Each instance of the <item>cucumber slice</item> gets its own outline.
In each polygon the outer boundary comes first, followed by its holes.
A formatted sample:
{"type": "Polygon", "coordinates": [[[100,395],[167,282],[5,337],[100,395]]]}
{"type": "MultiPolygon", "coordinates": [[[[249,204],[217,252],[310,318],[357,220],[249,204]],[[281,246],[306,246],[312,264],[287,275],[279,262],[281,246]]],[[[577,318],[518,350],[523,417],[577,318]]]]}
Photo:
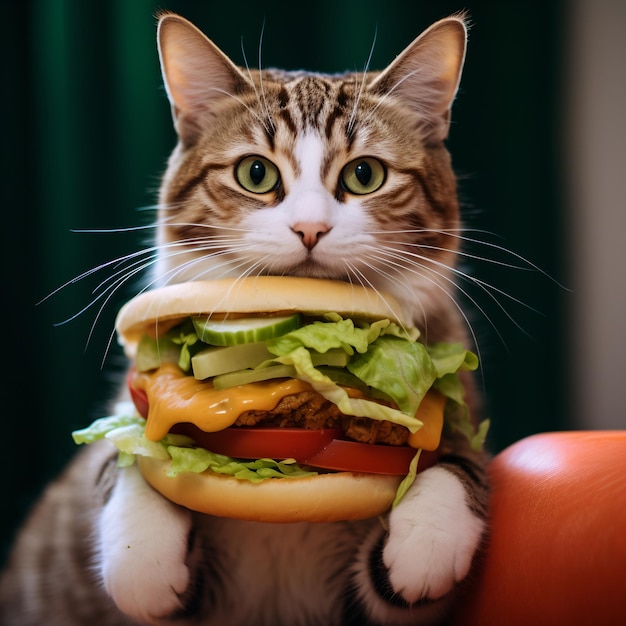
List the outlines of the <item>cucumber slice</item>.
{"type": "MultiPolygon", "coordinates": [[[[216,389],[224,389],[250,383],[264,381],[276,378],[295,378],[297,373],[295,367],[291,365],[276,364],[252,370],[244,369],[237,371],[231,371],[222,375],[216,376],[213,380],[213,384],[216,389]]],[[[323,353],[311,352],[311,359],[312,363],[315,367],[322,366],[331,366],[331,369],[345,367],[351,357],[343,350],[339,349],[333,350],[323,353]]],[[[344,369],[343,372],[352,379],[359,380],[344,369]]]]}
{"type": "Polygon", "coordinates": [[[220,390],[251,383],[260,382],[277,378],[294,378],[296,374],[295,366],[290,365],[278,364],[258,369],[235,371],[218,376],[213,379],[213,385],[215,389],[220,390]]]}
{"type": "Polygon", "coordinates": [[[265,341],[285,334],[298,328],[301,324],[301,316],[298,314],[286,316],[247,318],[216,320],[204,317],[193,317],[192,320],[196,331],[201,341],[211,345],[220,346],[230,346],[265,341]]]}
{"type": "Polygon", "coordinates": [[[165,362],[169,362],[178,363],[181,347],[173,343],[169,337],[165,336],[155,339],[143,334],[138,344],[135,362],[136,369],[140,372],[145,372],[159,368],[165,362]]]}
{"type": "Polygon", "coordinates": [[[209,347],[199,352],[192,357],[191,362],[194,378],[200,380],[239,370],[244,370],[256,367],[265,361],[273,358],[272,354],[268,351],[264,343],[248,343],[244,344],[221,347],[209,347]]]}
{"type": "Polygon", "coordinates": [[[310,351],[312,365],[316,367],[321,366],[329,366],[341,368],[346,367],[350,359],[350,355],[342,349],[338,348],[339,349],[331,349],[324,353],[319,353],[314,351],[310,351]]]}

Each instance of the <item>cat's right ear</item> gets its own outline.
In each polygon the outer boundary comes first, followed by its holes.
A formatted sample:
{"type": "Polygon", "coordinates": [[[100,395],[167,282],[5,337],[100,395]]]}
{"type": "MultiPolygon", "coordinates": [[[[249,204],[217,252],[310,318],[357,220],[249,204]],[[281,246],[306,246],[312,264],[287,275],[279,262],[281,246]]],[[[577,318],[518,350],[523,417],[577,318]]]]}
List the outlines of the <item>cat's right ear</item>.
{"type": "Polygon", "coordinates": [[[450,123],[450,110],[458,88],[465,56],[467,35],[467,28],[464,16],[461,14],[440,20],[425,31],[416,39],[381,73],[370,83],[369,88],[382,95],[391,95],[401,100],[416,113],[416,119],[422,130],[425,140],[435,142],[443,141],[447,136],[450,123]]]}
{"type": "Polygon", "coordinates": [[[226,97],[232,97],[249,83],[237,67],[220,49],[189,21],[175,14],[167,13],[159,18],[157,34],[158,49],[164,83],[171,106],[175,127],[183,144],[192,144],[198,135],[200,119],[204,119],[211,114],[211,109],[217,101],[226,97]]]}

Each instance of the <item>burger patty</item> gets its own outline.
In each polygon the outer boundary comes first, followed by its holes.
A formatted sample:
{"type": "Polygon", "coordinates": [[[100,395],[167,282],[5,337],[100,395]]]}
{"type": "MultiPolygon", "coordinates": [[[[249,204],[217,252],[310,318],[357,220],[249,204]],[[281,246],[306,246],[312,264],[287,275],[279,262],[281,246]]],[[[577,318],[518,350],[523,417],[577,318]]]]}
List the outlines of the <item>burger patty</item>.
{"type": "Polygon", "coordinates": [[[338,407],[313,390],[309,390],[283,397],[274,409],[266,411],[252,410],[242,413],[236,421],[234,426],[255,426],[261,423],[265,425],[273,425],[283,427],[297,427],[307,429],[338,428],[343,430],[347,438],[360,442],[373,444],[378,443],[398,446],[407,444],[409,433],[408,428],[386,420],[373,420],[369,418],[345,415],[339,411],[338,407]]]}

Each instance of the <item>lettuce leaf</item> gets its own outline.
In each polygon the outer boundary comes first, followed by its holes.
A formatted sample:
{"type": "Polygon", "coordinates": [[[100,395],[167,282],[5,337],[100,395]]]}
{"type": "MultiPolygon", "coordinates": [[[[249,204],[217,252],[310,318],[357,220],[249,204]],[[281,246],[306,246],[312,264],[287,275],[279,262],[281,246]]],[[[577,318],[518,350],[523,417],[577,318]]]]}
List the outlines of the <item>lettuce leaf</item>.
{"type": "Polygon", "coordinates": [[[408,331],[387,319],[356,326],[351,319],[344,319],[334,312],[326,315],[326,321],[316,321],[268,342],[268,350],[277,357],[271,361],[292,365],[296,368],[298,378],[309,383],[324,397],[338,406],[343,413],[390,421],[406,426],[412,432],[416,432],[423,424],[414,416],[424,396],[435,380],[440,370],[447,371],[453,368],[455,360],[459,362],[458,368],[465,358],[456,351],[449,353],[440,348],[438,356],[440,367],[435,365],[424,345],[417,342],[418,330],[408,331]],[[345,391],[312,365],[308,350],[324,353],[331,349],[343,349],[352,357],[347,369],[367,386],[376,389],[399,406],[398,410],[364,399],[350,399],[345,391]]]}
{"type": "Polygon", "coordinates": [[[445,409],[444,418],[444,430],[451,432],[457,431],[467,438],[472,449],[479,452],[484,446],[490,425],[490,420],[486,419],[482,421],[476,427],[471,421],[468,408],[465,403],[448,402],[445,409]]]}
{"type": "Polygon", "coordinates": [[[406,330],[388,319],[379,320],[370,324],[363,322],[359,327],[350,319],[344,319],[336,313],[328,313],[325,317],[326,321],[316,321],[267,342],[268,351],[278,356],[282,356],[292,352],[298,348],[303,347],[322,353],[334,348],[340,348],[346,351],[349,355],[366,353],[369,345],[384,335],[392,335],[410,341],[416,341],[419,335],[417,329],[406,330]]]}
{"type": "Polygon", "coordinates": [[[366,353],[353,358],[348,365],[347,369],[369,386],[379,390],[394,401],[403,413],[414,416],[425,395],[433,384],[437,376],[437,371],[424,345],[417,342],[410,342],[394,336],[382,336],[372,343],[366,353]]]}
{"type": "Polygon", "coordinates": [[[478,359],[477,355],[470,351],[465,349],[461,343],[447,343],[441,342],[426,347],[429,354],[436,369],[438,378],[461,371],[475,371],[478,367],[478,359]]]}
{"type": "Polygon", "coordinates": [[[351,356],[355,351],[361,353],[366,351],[369,344],[369,328],[361,328],[355,327],[351,319],[341,319],[331,322],[316,321],[267,342],[267,348],[273,354],[280,356],[288,354],[302,347],[315,350],[320,353],[325,353],[331,349],[341,348],[351,356]]]}
{"type": "Polygon", "coordinates": [[[189,448],[173,446],[168,446],[168,452],[173,460],[167,472],[167,476],[175,476],[181,472],[190,472],[201,473],[208,470],[221,474],[231,475],[238,479],[254,482],[260,482],[268,478],[283,478],[287,477],[294,478],[316,475],[317,472],[304,470],[293,460],[276,461],[272,459],[261,459],[248,461],[236,459],[223,455],[214,453],[202,448],[189,448]]]}
{"type": "Polygon", "coordinates": [[[416,479],[418,465],[422,450],[418,449],[415,455],[409,465],[409,471],[408,473],[401,482],[398,487],[392,504],[392,509],[396,507],[406,494],[406,493],[416,479]]]}
{"type": "Polygon", "coordinates": [[[407,427],[411,432],[415,432],[423,426],[423,422],[416,418],[414,414],[408,414],[402,411],[362,398],[350,398],[345,390],[312,365],[310,352],[305,347],[300,347],[287,354],[274,359],[278,362],[295,366],[298,379],[308,382],[318,393],[337,406],[341,412],[347,415],[354,415],[366,417],[376,420],[388,420],[407,427]]]}
{"type": "Polygon", "coordinates": [[[131,425],[139,424],[146,421],[141,418],[133,415],[134,410],[132,406],[128,406],[128,414],[124,411],[127,407],[123,406],[121,414],[102,418],[96,420],[88,427],[78,430],[72,431],[72,438],[76,444],[90,444],[105,437],[111,431],[131,425]]]}
{"type": "MultiPolygon", "coordinates": [[[[261,366],[274,362],[295,365],[298,378],[310,383],[325,398],[334,403],[346,414],[388,420],[407,426],[413,433],[422,425],[413,417],[426,393],[437,379],[465,369],[477,369],[478,358],[459,344],[437,344],[428,348],[417,341],[418,330],[408,331],[387,319],[368,324],[364,322],[357,327],[351,319],[344,319],[336,313],[328,313],[325,321],[316,321],[268,342],[268,350],[277,357],[261,366]],[[345,392],[312,366],[307,351],[326,352],[331,349],[343,349],[352,357],[347,369],[367,386],[376,389],[399,406],[399,412],[366,400],[350,400],[345,392]]],[[[439,391],[449,397],[444,384],[439,391]]],[[[456,394],[453,400],[462,403],[463,399],[456,394]]]]}

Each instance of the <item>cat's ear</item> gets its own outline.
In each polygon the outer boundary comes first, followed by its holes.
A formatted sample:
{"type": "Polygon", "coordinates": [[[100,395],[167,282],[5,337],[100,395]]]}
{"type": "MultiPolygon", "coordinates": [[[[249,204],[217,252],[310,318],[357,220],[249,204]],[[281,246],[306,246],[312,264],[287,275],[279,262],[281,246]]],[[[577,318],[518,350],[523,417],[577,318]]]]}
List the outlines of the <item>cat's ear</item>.
{"type": "Polygon", "coordinates": [[[157,30],[158,49],[164,83],[172,109],[172,113],[177,131],[183,142],[191,142],[197,134],[200,114],[210,113],[211,109],[220,99],[233,96],[249,84],[246,78],[239,69],[220,49],[189,21],[175,14],[168,13],[160,17],[157,30]]]}
{"type": "Polygon", "coordinates": [[[432,25],[417,38],[381,73],[369,84],[369,88],[382,95],[389,94],[404,100],[418,115],[418,123],[423,127],[426,140],[436,142],[445,139],[448,133],[450,120],[450,109],[458,88],[465,56],[467,31],[464,19],[460,16],[453,16],[441,20],[432,25]]]}

